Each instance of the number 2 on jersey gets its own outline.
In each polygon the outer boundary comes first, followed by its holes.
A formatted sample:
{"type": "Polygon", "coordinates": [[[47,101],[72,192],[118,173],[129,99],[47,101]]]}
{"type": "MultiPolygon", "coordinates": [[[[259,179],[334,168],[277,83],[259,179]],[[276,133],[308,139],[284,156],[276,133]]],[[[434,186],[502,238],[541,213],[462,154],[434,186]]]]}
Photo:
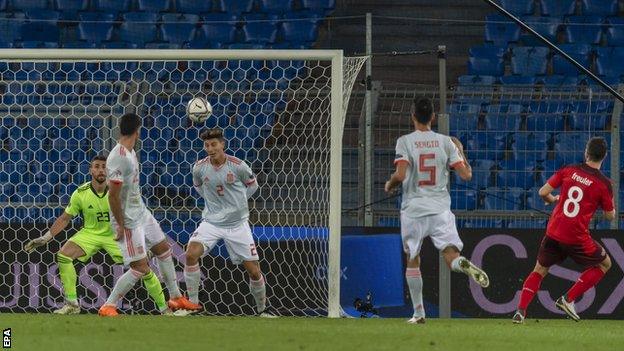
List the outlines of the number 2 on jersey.
{"type": "MultiPolygon", "coordinates": [[[[429,179],[418,180],[418,186],[429,186],[436,185],[436,168],[435,164],[431,166],[427,166],[426,163],[427,160],[435,160],[435,156],[434,152],[429,154],[420,154],[419,157],[419,169],[418,167],[419,172],[424,174],[429,173],[429,179]]],[[[419,176],[420,179],[420,173],[419,176]]]]}
{"type": "Polygon", "coordinates": [[[579,202],[583,199],[583,191],[580,187],[576,186],[572,186],[568,191],[567,198],[563,205],[563,211],[566,216],[570,218],[573,218],[577,216],[580,210],[580,206],[579,202]],[[572,210],[569,209],[570,205],[572,205],[572,210]]]}

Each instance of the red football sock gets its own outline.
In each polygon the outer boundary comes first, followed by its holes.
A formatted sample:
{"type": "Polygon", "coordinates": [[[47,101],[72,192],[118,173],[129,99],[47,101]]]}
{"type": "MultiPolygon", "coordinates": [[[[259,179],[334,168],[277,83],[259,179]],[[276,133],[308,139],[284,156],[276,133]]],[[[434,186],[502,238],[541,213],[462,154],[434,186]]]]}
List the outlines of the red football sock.
{"type": "Polygon", "coordinates": [[[573,302],[585,292],[589,289],[594,286],[603,278],[605,274],[600,268],[596,267],[592,267],[584,271],[579,278],[575,284],[569,290],[566,295],[566,300],[569,302],[573,302]]]}
{"type": "Polygon", "coordinates": [[[520,301],[518,307],[518,309],[525,311],[539,289],[543,276],[536,272],[531,272],[525,280],[521,294],[520,301]]]}

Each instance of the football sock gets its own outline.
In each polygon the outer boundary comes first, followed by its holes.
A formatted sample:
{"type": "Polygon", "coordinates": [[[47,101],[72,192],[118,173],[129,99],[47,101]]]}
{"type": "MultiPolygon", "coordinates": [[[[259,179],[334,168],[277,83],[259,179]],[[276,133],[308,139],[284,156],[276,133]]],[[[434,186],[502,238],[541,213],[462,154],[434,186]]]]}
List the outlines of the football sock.
{"type": "Polygon", "coordinates": [[[156,304],[157,308],[162,312],[167,308],[167,306],[161,283],[158,278],[151,270],[147,275],[143,276],[142,279],[144,285],[149,294],[156,304]]]}
{"type": "Polygon", "coordinates": [[[407,268],[405,274],[405,275],[409,289],[414,311],[413,317],[425,317],[425,312],[423,304],[422,293],[423,283],[420,270],[419,268],[407,268]]]}
{"type": "Polygon", "coordinates": [[[113,289],[106,302],[107,305],[112,305],[116,306],[119,301],[127,292],[133,288],[138,281],[142,278],[143,274],[140,272],[133,269],[128,269],[117,281],[113,289]]]}
{"type": "Polygon", "coordinates": [[[573,302],[585,292],[589,289],[594,286],[604,277],[605,273],[598,267],[593,267],[584,271],[578,279],[576,283],[572,286],[566,294],[566,302],[573,302]]]}
{"type": "Polygon", "coordinates": [[[525,311],[539,289],[543,278],[543,276],[536,272],[531,272],[525,280],[521,294],[520,301],[518,307],[518,309],[525,311]]]}
{"type": "Polygon", "coordinates": [[[201,272],[198,263],[192,266],[185,266],[184,273],[185,282],[186,284],[188,297],[191,302],[197,304],[199,303],[198,293],[201,276],[201,272]]]}
{"type": "Polygon", "coordinates": [[[253,296],[256,303],[257,309],[259,313],[265,310],[266,306],[266,287],[265,280],[262,275],[258,280],[254,280],[250,279],[249,282],[250,290],[253,296]]]}
{"type": "Polygon", "coordinates": [[[462,256],[457,256],[451,263],[451,269],[453,272],[464,273],[465,273],[460,266],[459,262],[463,259],[467,259],[466,258],[462,256]]]}
{"type": "Polygon", "coordinates": [[[172,258],[172,252],[170,247],[166,252],[162,254],[157,256],[159,268],[165,284],[169,293],[169,298],[176,298],[182,296],[178,286],[177,282],[177,278],[174,264],[172,258]]]}
{"type": "Polygon", "coordinates": [[[72,258],[64,255],[59,252],[57,255],[57,262],[66,300],[71,303],[77,304],[77,295],[76,290],[77,278],[77,274],[73,262],[72,258]]]}

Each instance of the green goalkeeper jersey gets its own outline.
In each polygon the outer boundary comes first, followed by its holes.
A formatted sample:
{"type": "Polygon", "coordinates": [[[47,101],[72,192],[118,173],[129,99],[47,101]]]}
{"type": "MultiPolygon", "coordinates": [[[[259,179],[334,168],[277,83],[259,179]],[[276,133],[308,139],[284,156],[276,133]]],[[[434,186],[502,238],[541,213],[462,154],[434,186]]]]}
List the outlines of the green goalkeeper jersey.
{"type": "Polygon", "coordinates": [[[80,231],[88,234],[109,236],[107,235],[114,235],[110,223],[110,219],[108,197],[108,188],[105,189],[103,193],[97,194],[90,181],[83,184],[75,190],[71,196],[70,201],[64,212],[74,216],[81,215],[83,219],[83,227],[80,231]]]}

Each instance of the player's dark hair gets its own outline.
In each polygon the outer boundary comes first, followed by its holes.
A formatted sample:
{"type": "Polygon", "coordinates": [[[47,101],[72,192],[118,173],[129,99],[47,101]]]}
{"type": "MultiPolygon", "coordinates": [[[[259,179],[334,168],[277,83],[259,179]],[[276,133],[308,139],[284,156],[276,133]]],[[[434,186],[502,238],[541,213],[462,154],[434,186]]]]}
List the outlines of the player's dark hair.
{"type": "Polygon", "coordinates": [[[425,97],[421,97],[416,99],[412,103],[411,108],[412,118],[415,118],[419,123],[423,124],[427,124],[432,121],[434,108],[432,102],[429,98],[425,97]]]}
{"type": "Polygon", "coordinates": [[[125,113],[120,119],[119,124],[120,134],[123,136],[129,136],[133,134],[138,130],[141,125],[141,121],[140,117],[136,114],[132,113],[125,113]]]}
{"type": "Polygon", "coordinates": [[[214,128],[212,129],[208,129],[203,131],[200,135],[200,139],[204,141],[211,139],[220,139],[221,141],[225,141],[222,130],[218,128],[214,128]]]}
{"type": "Polygon", "coordinates": [[[605,157],[607,153],[608,146],[606,140],[601,137],[592,137],[588,142],[586,148],[588,157],[590,161],[598,162],[602,161],[605,157]]]}
{"type": "Polygon", "coordinates": [[[103,155],[97,155],[91,160],[91,164],[95,162],[96,161],[102,161],[106,162],[107,157],[103,155]]]}

